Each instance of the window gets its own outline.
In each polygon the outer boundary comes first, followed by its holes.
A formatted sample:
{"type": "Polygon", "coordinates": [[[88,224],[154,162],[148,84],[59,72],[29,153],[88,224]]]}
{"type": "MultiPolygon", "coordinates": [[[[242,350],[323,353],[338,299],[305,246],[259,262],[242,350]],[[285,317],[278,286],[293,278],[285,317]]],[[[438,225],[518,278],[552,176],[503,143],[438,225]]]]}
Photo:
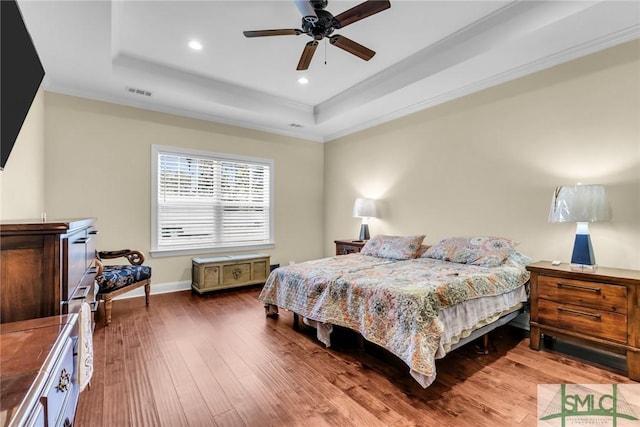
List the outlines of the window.
{"type": "Polygon", "coordinates": [[[152,151],[152,252],[156,255],[174,255],[178,254],[214,252],[235,249],[258,249],[273,247],[273,209],[272,205],[273,183],[273,160],[245,157],[153,145],[152,151]]]}

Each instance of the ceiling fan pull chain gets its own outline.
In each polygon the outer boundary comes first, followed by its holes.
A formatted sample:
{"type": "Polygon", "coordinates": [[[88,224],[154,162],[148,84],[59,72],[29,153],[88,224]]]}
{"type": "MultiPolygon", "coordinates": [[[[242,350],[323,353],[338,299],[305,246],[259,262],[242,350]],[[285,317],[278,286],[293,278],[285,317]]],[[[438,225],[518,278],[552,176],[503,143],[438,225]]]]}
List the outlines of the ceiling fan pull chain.
{"type": "Polygon", "coordinates": [[[323,39],[325,40],[325,50],[324,54],[325,52],[325,58],[324,63],[326,66],[327,62],[327,38],[323,39]]]}

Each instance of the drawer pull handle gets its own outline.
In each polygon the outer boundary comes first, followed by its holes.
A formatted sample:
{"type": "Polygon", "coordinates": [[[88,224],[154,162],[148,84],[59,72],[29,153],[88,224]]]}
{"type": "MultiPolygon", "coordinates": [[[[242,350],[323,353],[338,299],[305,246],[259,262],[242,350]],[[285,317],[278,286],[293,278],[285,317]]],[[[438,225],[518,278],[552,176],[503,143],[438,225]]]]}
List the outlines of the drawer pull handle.
{"type": "Polygon", "coordinates": [[[239,268],[237,267],[232,270],[232,274],[235,280],[238,280],[240,277],[242,273],[242,270],[239,268]]]}
{"type": "Polygon", "coordinates": [[[55,386],[55,389],[59,392],[65,392],[69,390],[69,386],[71,381],[71,374],[65,369],[63,369],[60,376],[58,385],[55,386]]]}
{"type": "Polygon", "coordinates": [[[602,319],[600,314],[596,314],[579,311],[570,309],[567,309],[562,307],[558,307],[557,310],[560,312],[564,312],[577,315],[594,318],[594,319],[598,320],[602,319]]]}
{"type": "Polygon", "coordinates": [[[74,294],[71,299],[72,300],[85,299],[89,293],[91,288],[90,286],[79,286],[74,293],[74,294]],[[81,295],[76,295],[79,291],[83,291],[81,295]]]}
{"type": "Polygon", "coordinates": [[[92,230],[87,233],[91,235],[95,235],[99,234],[99,231],[98,230],[92,230]]]}
{"type": "Polygon", "coordinates": [[[87,237],[83,237],[74,241],[73,244],[85,244],[89,239],[87,237]]]}
{"type": "Polygon", "coordinates": [[[601,288],[597,288],[572,284],[558,282],[557,285],[560,288],[564,288],[580,290],[588,291],[593,292],[598,294],[601,292],[601,288]]]}

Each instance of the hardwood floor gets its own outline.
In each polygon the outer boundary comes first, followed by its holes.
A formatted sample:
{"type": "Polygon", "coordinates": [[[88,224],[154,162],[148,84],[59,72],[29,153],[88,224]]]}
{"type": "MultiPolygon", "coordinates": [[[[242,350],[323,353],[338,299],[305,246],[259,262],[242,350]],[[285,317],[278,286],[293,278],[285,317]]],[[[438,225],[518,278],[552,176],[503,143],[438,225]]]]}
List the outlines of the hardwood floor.
{"type": "Polygon", "coordinates": [[[282,311],[278,319],[265,319],[262,305],[257,299],[260,289],[254,288],[199,297],[187,292],[153,295],[147,308],[142,298],[114,301],[113,322],[108,328],[99,321],[94,336],[94,375],[90,387],[80,395],[75,426],[99,427],[126,426],[394,426],[536,426],[536,396],[538,383],[634,383],[625,377],[553,352],[529,350],[529,339],[519,337],[510,326],[500,327],[491,334],[491,354],[477,355],[470,344],[437,361],[438,378],[429,388],[423,389],[411,378],[405,365],[387,352],[367,343],[365,352],[358,351],[356,334],[341,328],[333,332],[331,349],[315,340],[315,329],[292,330],[292,313],[282,311]]]}

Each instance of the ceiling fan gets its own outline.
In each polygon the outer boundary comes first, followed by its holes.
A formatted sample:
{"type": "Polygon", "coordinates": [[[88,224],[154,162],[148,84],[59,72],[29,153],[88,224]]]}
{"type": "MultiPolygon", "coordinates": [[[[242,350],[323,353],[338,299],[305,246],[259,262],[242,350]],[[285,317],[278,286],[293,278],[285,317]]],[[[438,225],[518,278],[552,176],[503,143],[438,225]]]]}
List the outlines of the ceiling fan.
{"type": "Polygon", "coordinates": [[[302,15],[302,29],[281,29],[246,31],[242,33],[249,38],[256,37],[306,34],[314,39],[307,43],[303,51],[296,70],[307,70],[320,40],[327,36],[331,44],[367,61],[375,55],[374,51],[342,35],[331,35],[335,29],[339,29],[389,8],[391,3],[387,0],[368,0],[345,11],[335,16],[325,10],[328,0],[294,0],[302,15]]]}

